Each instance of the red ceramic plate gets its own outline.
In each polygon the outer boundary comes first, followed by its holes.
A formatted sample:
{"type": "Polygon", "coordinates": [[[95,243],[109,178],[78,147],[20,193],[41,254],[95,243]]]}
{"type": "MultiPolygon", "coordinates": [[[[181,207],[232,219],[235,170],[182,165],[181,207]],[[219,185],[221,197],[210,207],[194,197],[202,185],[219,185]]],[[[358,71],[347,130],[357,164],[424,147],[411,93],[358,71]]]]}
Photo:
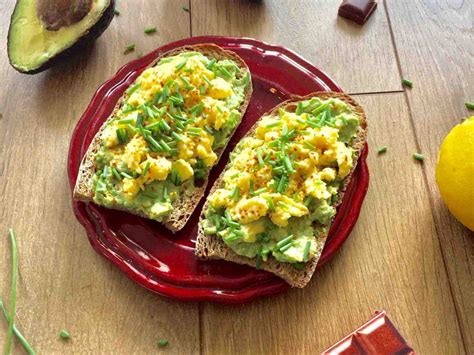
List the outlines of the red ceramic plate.
{"type": "MultiPolygon", "coordinates": [[[[74,214],[84,226],[92,246],[134,280],[151,291],[180,300],[211,301],[230,303],[245,302],[256,297],[278,293],[287,289],[288,285],[281,279],[269,273],[244,266],[222,261],[201,261],[194,256],[194,247],[198,218],[203,202],[198,207],[184,229],[174,235],[158,223],[122,212],[106,209],[95,205],[73,201],[74,214]]],[[[339,87],[324,73],[290,50],[246,38],[216,37],[193,37],[168,44],[122,67],[115,76],[100,87],[74,130],[69,151],[68,171],[71,191],[74,187],[80,162],[96,132],[111,113],[117,101],[124,91],[145,68],[160,54],[180,46],[201,43],[214,43],[238,53],[246,62],[251,70],[254,88],[253,96],[243,121],[230,143],[220,163],[211,172],[209,188],[223,169],[227,160],[228,153],[262,114],[293,94],[303,95],[316,91],[342,91],[339,87]]],[[[327,262],[341,246],[348,236],[356,221],[368,186],[368,172],[366,164],[367,149],[365,149],[337,216],[318,266],[327,262]]]]}

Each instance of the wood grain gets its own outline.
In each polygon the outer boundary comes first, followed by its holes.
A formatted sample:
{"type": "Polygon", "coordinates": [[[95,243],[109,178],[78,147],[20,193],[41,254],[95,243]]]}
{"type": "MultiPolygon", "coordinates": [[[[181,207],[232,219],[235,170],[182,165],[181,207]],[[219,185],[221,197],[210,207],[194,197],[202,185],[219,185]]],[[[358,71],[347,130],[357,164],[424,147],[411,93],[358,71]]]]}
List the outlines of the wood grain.
{"type": "MultiPolygon", "coordinates": [[[[34,76],[20,75],[8,65],[6,51],[2,51],[0,59],[0,75],[2,82],[0,97],[2,118],[0,124],[0,189],[2,200],[0,208],[0,292],[8,305],[10,276],[10,249],[7,236],[8,227],[13,226],[17,234],[19,249],[19,280],[16,324],[30,341],[39,354],[63,354],[68,353],[110,354],[155,353],[159,337],[170,339],[167,352],[183,354],[199,352],[199,326],[197,305],[173,302],[150,293],[134,283],[95,252],[89,244],[85,232],[73,215],[66,171],[67,151],[72,130],[98,86],[113,75],[123,64],[134,58],[136,54],[122,55],[123,47],[129,43],[136,43],[138,51],[148,51],[170,41],[189,36],[189,14],[180,9],[187,1],[143,1],[119,1],[121,14],[87,54],[62,66],[34,76]],[[145,26],[160,25],[157,35],[148,36],[143,33],[145,26]],[[71,339],[66,342],[60,340],[58,334],[63,327],[71,333],[71,339]]],[[[1,15],[1,47],[5,48],[9,18],[1,15]]],[[[14,1],[0,1],[1,14],[6,14],[12,10],[14,1]]],[[[0,349],[3,349],[6,327],[3,318],[0,324],[0,349]]],[[[22,353],[20,345],[15,343],[15,353],[22,353]]]]}
{"type": "Polygon", "coordinates": [[[236,1],[220,0],[191,0],[192,26],[192,36],[206,35],[246,36],[276,44],[283,45],[294,50],[325,71],[349,93],[401,90],[395,55],[391,43],[389,29],[382,2],[379,8],[363,27],[337,16],[339,1],[329,0],[319,1],[301,0],[297,1],[289,0],[236,1]]]}
{"type": "Polygon", "coordinates": [[[459,354],[463,352],[463,345],[435,228],[428,194],[424,182],[423,167],[412,159],[411,155],[416,146],[403,94],[357,96],[367,111],[369,122],[369,143],[372,148],[369,158],[371,177],[370,188],[357,226],[343,248],[329,264],[316,273],[308,287],[302,290],[294,290],[270,299],[263,299],[246,306],[233,307],[205,304],[202,314],[204,354],[234,353],[311,354],[323,350],[370,317],[376,309],[384,309],[413,347],[421,354],[459,354]],[[388,145],[388,152],[378,157],[374,150],[379,145],[388,145]]]}
{"type": "Polygon", "coordinates": [[[411,111],[413,125],[418,147],[426,156],[424,170],[431,197],[431,205],[434,211],[436,229],[440,237],[440,241],[461,326],[467,353],[474,353],[474,233],[467,230],[452,217],[441,201],[435,180],[434,174],[439,146],[445,136],[453,126],[459,123],[461,117],[474,115],[473,111],[468,111],[463,103],[474,100],[474,31],[473,27],[474,5],[473,1],[424,1],[390,1],[387,6],[400,61],[403,76],[411,79],[414,83],[414,88],[406,92],[411,111]]]}

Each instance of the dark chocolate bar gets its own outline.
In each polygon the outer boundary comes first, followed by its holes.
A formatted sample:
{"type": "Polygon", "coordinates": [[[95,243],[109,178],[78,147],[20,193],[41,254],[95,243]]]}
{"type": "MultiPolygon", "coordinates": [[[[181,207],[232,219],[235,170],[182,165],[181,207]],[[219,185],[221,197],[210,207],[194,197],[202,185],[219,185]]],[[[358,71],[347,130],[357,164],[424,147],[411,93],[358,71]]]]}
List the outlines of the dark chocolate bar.
{"type": "Polygon", "coordinates": [[[343,1],[339,8],[338,15],[348,19],[357,23],[361,25],[364,24],[377,7],[377,3],[373,0],[343,0],[343,1]]]}
{"type": "Polygon", "coordinates": [[[401,335],[387,316],[385,311],[377,311],[372,318],[360,327],[345,337],[329,348],[322,352],[322,354],[331,355],[364,355],[369,354],[388,355],[392,354],[403,355],[414,355],[415,351],[409,346],[401,335]]]}

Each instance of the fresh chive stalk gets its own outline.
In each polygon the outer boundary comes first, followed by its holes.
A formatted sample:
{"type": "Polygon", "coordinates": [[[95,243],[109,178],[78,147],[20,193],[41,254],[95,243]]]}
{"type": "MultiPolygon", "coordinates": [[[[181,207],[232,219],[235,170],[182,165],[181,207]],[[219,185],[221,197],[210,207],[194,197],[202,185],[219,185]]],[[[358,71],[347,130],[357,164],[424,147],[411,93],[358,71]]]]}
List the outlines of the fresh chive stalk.
{"type": "Polygon", "coordinates": [[[146,175],[150,167],[150,163],[151,165],[150,161],[147,161],[144,168],[143,173],[143,175],[146,175]]]}
{"type": "Polygon", "coordinates": [[[13,332],[14,322],[16,303],[16,292],[18,271],[17,248],[16,238],[14,232],[12,228],[9,228],[9,233],[11,245],[12,271],[11,284],[10,309],[9,321],[8,326],[7,335],[5,343],[5,354],[11,354],[13,343],[13,332]]]}
{"type": "MultiPolygon", "coordinates": [[[[13,332],[14,334],[20,342],[25,350],[29,355],[34,355],[36,354],[34,350],[26,339],[21,333],[15,325],[13,325],[13,332]]],[[[10,323],[10,319],[8,315],[8,313],[5,307],[1,298],[0,299],[0,307],[4,317],[7,322],[8,326],[10,323]]]]}
{"type": "Polygon", "coordinates": [[[403,85],[411,88],[413,87],[413,82],[411,80],[407,79],[403,79],[402,82],[403,85]]]}
{"type": "Polygon", "coordinates": [[[285,238],[281,240],[276,244],[276,248],[277,250],[281,250],[281,248],[287,245],[293,241],[293,235],[290,235],[285,238]]]}
{"type": "Polygon", "coordinates": [[[304,249],[303,257],[303,261],[306,262],[307,262],[309,258],[309,254],[311,245],[311,241],[307,241],[304,249]]]}
{"type": "Polygon", "coordinates": [[[419,161],[423,161],[425,158],[423,154],[419,153],[414,153],[413,156],[414,159],[419,161]]]}

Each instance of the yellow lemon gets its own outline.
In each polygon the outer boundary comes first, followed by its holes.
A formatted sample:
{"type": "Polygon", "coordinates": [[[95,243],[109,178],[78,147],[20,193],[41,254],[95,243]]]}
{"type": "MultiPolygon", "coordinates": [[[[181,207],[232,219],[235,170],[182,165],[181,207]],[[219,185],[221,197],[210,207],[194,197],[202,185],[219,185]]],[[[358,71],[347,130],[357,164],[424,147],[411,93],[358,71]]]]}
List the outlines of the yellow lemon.
{"type": "Polygon", "coordinates": [[[440,150],[436,170],[436,180],[442,197],[451,213],[464,225],[474,232],[474,116],[453,128],[443,141],[440,150]]]}

